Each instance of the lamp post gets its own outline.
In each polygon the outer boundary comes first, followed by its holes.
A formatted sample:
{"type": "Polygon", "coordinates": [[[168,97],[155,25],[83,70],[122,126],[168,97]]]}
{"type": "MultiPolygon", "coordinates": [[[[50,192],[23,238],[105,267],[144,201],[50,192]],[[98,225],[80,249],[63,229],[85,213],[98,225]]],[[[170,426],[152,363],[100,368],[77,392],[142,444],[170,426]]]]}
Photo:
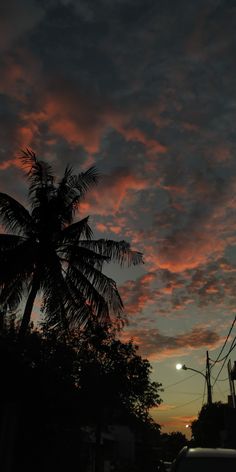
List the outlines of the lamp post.
{"type": "Polygon", "coordinates": [[[189,367],[185,365],[179,364],[176,365],[176,369],[179,370],[183,369],[184,370],[190,370],[197,373],[201,374],[205,379],[207,387],[207,404],[210,405],[212,404],[212,390],[211,386],[210,377],[209,360],[208,351],[207,352],[206,373],[205,374],[202,372],[196,369],[189,367]]]}

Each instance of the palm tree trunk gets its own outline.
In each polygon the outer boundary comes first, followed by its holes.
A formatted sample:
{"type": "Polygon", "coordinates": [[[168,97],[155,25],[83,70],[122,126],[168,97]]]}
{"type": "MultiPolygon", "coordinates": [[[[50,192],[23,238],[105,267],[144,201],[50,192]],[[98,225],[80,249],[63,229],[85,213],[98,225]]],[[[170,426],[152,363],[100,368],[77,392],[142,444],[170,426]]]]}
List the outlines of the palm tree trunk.
{"type": "Polygon", "coordinates": [[[18,336],[18,339],[21,343],[25,337],[30,321],[33,307],[36,296],[39,289],[40,282],[39,279],[37,272],[36,272],[33,277],[31,289],[25,307],[24,312],[21,323],[18,336]]]}

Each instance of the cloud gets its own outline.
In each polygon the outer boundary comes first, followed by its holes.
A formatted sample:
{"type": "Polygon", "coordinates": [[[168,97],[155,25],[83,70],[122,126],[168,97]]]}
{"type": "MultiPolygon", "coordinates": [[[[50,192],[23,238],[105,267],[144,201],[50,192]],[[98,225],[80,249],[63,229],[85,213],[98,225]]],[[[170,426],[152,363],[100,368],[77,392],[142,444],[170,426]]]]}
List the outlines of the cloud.
{"type": "Polygon", "coordinates": [[[1,10],[0,21],[1,39],[0,50],[6,50],[17,43],[15,42],[22,39],[24,35],[34,29],[35,27],[43,17],[44,13],[43,9],[40,7],[40,3],[35,0],[21,0],[20,4],[17,0],[9,0],[3,4],[2,3],[1,10]]]}
{"type": "Polygon", "coordinates": [[[129,280],[123,285],[119,287],[119,290],[125,307],[125,311],[130,319],[134,315],[138,315],[144,309],[151,305],[155,302],[154,293],[154,288],[152,288],[152,283],[156,281],[156,273],[149,272],[134,281],[129,280]]]}
{"type": "Polygon", "coordinates": [[[168,417],[162,415],[162,411],[159,412],[159,407],[152,415],[157,423],[161,423],[162,432],[164,433],[179,432],[179,431],[186,435],[186,434],[189,430],[186,426],[187,424],[190,425],[192,421],[196,420],[196,416],[193,415],[177,416],[178,415],[172,416],[170,411],[168,417]]]}
{"type": "MultiPolygon", "coordinates": [[[[16,149],[29,144],[60,172],[67,162],[77,170],[95,164],[104,176],[99,186],[90,193],[81,205],[81,215],[91,214],[96,232],[104,237],[125,238],[144,253],[146,275],[121,285],[120,290],[133,328],[136,319],[145,327],[156,320],[157,316],[173,318],[191,316],[193,306],[209,306],[209,313],[222,313],[223,307],[233,313],[235,302],[234,265],[236,189],[235,91],[235,10],[232,2],[198,1],[166,2],[119,0],[113,2],[73,1],[68,0],[41,2],[22,0],[20,9],[16,1],[11,0],[4,5],[1,19],[4,54],[0,61],[1,110],[0,115],[0,173],[3,189],[21,198],[25,195],[24,182],[19,172],[16,149]]],[[[175,349],[184,349],[159,334],[160,343],[167,342],[167,356],[175,349]]],[[[149,355],[155,348],[152,340],[149,355]]]]}
{"type": "Polygon", "coordinates": [[[197,350],[206,346],[214,348],[217,347],[220,341],[220,337],[216,332],[209,329],[204,329],[200,327],[194,327],[191,331],[174,336],[170,336],[163,334],[162,335],[158,329],[132,329],[124,334],[126,339],[131,338],[139,345],[141,353],[153,361],[154,360],[158,360],[170,357],[174,357],[177,355],[185,355],[187,351],[197,350]]]}
{"type": "MultiPolygon", "coordinates": [[[[84,202],[81,203],[81,212],[86,213],[92,213],[103,216],[111,215],[115,215],[120,212],[125,204],[128,208],[130,204],[136,203],[136,197],[138,193],[148,187],[148,181],[143,177],[136,176],[130,169],[118,168],[111,174],[103,176],[99,185],[92,190],[84,202]]],[[[116,220],[112,221],[115,227],[116,220]]]]}
{"type": "MultiPolygon", "coordinates": [[[[190,228],[190,233],[189,235],[186,227],[186,232],[180,231],[176,231],[176,233],[166,238],[164,242],[159,245],[159,250],[154,260],[157,266],[163,269],[167,269],[174,272],[181,272],[187,269],[193,269],[209,261],[209,258],[217,258],[223,255],[225,246],[225,243],[217,238],[218,235],[201,232],[193,232],[190,228]]],[[[153,255],[151,253],[148,258],[151,260],[153,255]]]]}

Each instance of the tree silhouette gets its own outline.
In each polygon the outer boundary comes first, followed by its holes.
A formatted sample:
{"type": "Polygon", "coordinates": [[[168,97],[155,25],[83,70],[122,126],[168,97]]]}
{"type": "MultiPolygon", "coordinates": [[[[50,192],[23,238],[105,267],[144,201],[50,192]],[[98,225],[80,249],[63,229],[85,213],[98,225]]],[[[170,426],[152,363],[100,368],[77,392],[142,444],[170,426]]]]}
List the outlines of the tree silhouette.
{"type": "Polygon", "coordinates": [[[160,440],[161,458],[167,461],[172,461],[174,460],[181,449],[188,444],[188,442],[185,435],[179,431],[175,431],[175,432],[161,434],[160,440]]]}
{"type": "Polygon", "coordinates": [[[83,399],[82,404],[88,404],[86,411],[86,417],[88,417],[88,412],[95,416],[101,410],[106,411],[109,420],[111,421],[113,412],[116,415],[122,414],[124,417],[130,416],[144,423],[148,423],[152,421],[149,411],[152,407],[159,405],[162,401],[159,394],[162,390],[160,383],[150,380],[151,374],[151,366],[148,360],[141,357],[138,353],[138,347],[131,341],[125,343],[118,339],[109,329],[109,327],[105,328],[97,323],[89,323],[79,350],[78,363],[78,367],[79,376],[77,380],[83,399]]]}
{"type": "MultiPolygon", "coordinates": [[[[101,443],[102,433],[108,433],[110,425],[127,425],[134,432],[139,445],[137,453],[137,463],[141,466],[136,470],[143,470],[145,465],[155,463],[157,442],[160,436],[160,427],[154,423],[149,414],[149,408],[160,404],[161,384],[150,380],[151,369],[149,362],[138,355],[137,348],[132,342],[123,343],[105,327],[95,323],[88,323],[87,329],[83,331],[83,336],[71,335],[68,343],[58,339],[54,331],[44,332],[28,330],[24,340],[24,349],[19,352],[17,348],[17,332],[13,317],[8,317],[4,329],[0,335],[0,357],[1,387],[0,396],[1,402],[11,410],[11,403],[15,409],[11,412],[17,426],[11,425],[15,438],[14,444],[8,433],[4,443],[0,445],[0,457],[4,449],[4,444],[11,444],[11,450],[6,448],[6,454],[14,463],[13,470],[61,470],[72,466],[75,460],[79,469],[84,471],[83,465],[89,458],[89,445],[87,440],[93,430],[96,440],[95,456],[96,470],[100,470],[103,456],[103,447],[101,443]],[[19,391],[16,398],[15,391],[19,391]]],[[[0,416],[5,414],[3,407],[0,416]]]]}
{"type": "Polygon", "coordinates": [[[235,409],[227,403],[215,402],[210,405],[203,405],[198,415],[198,418],[192,422],[191,426],[192,432],[192,442],[194,446],[209,447],[217,447],[236,448],[236,416],[235,409]]]}
{"type": "Polygon", "coordinates": [[[47,325],[64,331],[71,327],[85,324],[94,315],[100,322],[106,321],[114,316],[118,319],[122,319],[123,305],[114,281],[102,273],[104,263],[112,261],[122,264],[139,264],[142,260],[142,254],[131,250],[128,242],[101,239],[93,240],[87,217],[81,220],[75,221],[80,202],[86,193],[98,180],[98,174],[94,166],[76,176],[68,165],[61,180],[57,182],[51,165],[38,159],[33,151],[28,149],[19,156],[26,170],[29,184],[28,196],[30,207],[30,211],[8,194],[0,193],[0,221],[8,233],[0,234],[0,305],[6,310],[15,310],[26,294],[26,303],[19,331],[19,338],[23,340],[29,324],[36,296],[41,292],[42,296],[42,309],[47,325]]]}

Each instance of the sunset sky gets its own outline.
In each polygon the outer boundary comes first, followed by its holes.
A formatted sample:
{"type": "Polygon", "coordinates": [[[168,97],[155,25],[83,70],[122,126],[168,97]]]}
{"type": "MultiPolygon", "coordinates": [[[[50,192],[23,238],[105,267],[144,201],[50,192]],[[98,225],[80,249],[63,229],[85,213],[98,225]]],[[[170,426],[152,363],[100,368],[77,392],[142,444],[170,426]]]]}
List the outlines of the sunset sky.
{"type": "MultiPolygon", "coordinates": [[[[25,203],[27,186],[16,155],[21,147],[32,147],[39,156],[51,163],[59,176],[67,163],[73,165],[75,171],[82,171],[94,164],[102,175],[100,183],[82,203],[80,216],[91,215],[90,222],[96,238],[127,239],[135,250],[143,251],[145,263],[142,267],[122,270],[112,265],[107,271],[119,284],[129,322],[123,335],[124,340],[132,338],[140,347],[140,353],[152,362],[154,379],[163,383],[162,405],[152,413],[156,421],[163,425],[163,431],[185,430],[185,426],[196,416],[203,402],[204,378],[200,375],[174,369],[179,361],[204,372],[206,349],[215,360],[236,314],[236,55],[236,1],[230,0],[7,0],[0,6],[0,121],[0,173],[1,191],[6,192],[25,203]]],[[[229,390],[225,367],[213,389],[213,399],[226,401],[229,390]]],[[[222,364],[215,364],[212,374],[215,379],[222,364]]]]}

